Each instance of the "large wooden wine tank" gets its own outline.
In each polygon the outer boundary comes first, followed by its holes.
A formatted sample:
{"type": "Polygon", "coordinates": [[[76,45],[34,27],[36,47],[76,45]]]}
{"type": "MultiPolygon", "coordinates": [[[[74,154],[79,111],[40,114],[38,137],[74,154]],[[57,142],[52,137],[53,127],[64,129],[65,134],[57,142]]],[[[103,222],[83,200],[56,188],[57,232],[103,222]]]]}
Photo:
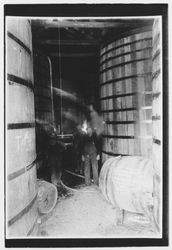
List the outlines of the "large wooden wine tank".
{"type": "Polygon", "coordinates": [[[103,161],[107,159],[110,155],[114,156],[121,155],[139,155],[151,157],[152,151],[152,27],[148,26],[140,29],[130,31],[111,41],[102,46],[100,54],[100,92],[101,110],[106,123],[103,136],[104,140],[102,154],[103,161]]]}
{"type": "Polygon", "coordinates": [[[34,105],[33,80],[33,69],[32,46],[31,26],[29,20],[21,18],[8,18],[6,21],[7,32],[6,41],[6,54],[7,72],[6,85],[7,101],[6,120],[7,124],[6,141],[6,198],[6,237],[20,237],[34,234],[37,217],[37,203],[36,166],[35,161],[36,157],[35,142],[35,128],[34,105]]]}
{"type": "Polygon", "coordinates": [[[153,129],[153,158],[155,170],[156,174],[154,180],[154,215],[156,222],[159,227],[161,227],[161,205],[160,207],[161,201],[161,191],[162,185],[161,181],[162,171],[162,65],[161,67],[162,59],[162,55],[161,48],[162,44],[161,37],[161,22],[159,18],[158,18],[154,20],[153,29],[153,51],[152,55],[153,69],[152,75],[153,95],[153,107],[152,111],[153,129]]]}

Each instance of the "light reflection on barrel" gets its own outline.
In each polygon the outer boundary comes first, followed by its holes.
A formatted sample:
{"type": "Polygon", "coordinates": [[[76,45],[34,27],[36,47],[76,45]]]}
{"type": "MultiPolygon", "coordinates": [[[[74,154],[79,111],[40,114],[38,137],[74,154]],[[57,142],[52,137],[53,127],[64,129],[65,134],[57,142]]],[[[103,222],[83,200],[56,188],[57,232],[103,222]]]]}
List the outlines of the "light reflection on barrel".
{"type": "Polygon", "coordinates": [[[155,220],[158,226],[161,227],[161,212],[162,214],[161,207],[161,191],[162,185],[161,181],[162,173],[162,68],[161,64],[162,58],[161,60],[162,55],[161,48],[162,41],[161,40],[161,22],[159,18],[158,18],[154,20],[153,31],[153,51],[152,55],[153,69],[152,75],[153,95],[152,116],[153,124],[153,159],[156,172],[156,174],[154,180],[154,214],[155,220]]]}

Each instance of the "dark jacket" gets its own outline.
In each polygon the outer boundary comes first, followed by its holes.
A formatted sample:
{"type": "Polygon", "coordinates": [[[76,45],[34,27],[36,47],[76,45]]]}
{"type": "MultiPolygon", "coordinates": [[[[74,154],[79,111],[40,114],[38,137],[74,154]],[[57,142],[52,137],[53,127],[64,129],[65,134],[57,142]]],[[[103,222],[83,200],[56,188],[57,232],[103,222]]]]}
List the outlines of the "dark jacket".
{"type": "Polygon", "coordinates": [[[101,139],[99,135],[98,137],[96,133],[93,133],[90,137],[88,134],[84,134],[82,138],[82,142],[81,147],[82,154],[100,154],[101,148],[101,139]]]}

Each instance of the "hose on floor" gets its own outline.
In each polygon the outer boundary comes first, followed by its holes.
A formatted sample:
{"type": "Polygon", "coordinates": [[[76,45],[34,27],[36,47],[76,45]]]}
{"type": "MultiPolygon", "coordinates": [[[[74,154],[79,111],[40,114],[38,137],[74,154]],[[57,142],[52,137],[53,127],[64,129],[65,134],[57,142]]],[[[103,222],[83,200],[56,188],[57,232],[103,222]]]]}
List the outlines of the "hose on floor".
{"type": "MultiPolygon", "coordinates": [[[[71,188],[65,185],[61,179],[60,183],[62,186],[68,190],[76,192],[87,193],[94,193],[98,191],[96,190],[84,190],[86,191],[82,190],[71,188]]],[[[86,186],[85,185],[85,187],[86,187],[86,186]]]]}
{"type": "Polygon", "coordinates": [[[77,174],[73,172],[66,169],[64,169],[64,171],[75,176],[79,177],[83,179],[85,179],[85,177],[83,175],[77,174]]]}

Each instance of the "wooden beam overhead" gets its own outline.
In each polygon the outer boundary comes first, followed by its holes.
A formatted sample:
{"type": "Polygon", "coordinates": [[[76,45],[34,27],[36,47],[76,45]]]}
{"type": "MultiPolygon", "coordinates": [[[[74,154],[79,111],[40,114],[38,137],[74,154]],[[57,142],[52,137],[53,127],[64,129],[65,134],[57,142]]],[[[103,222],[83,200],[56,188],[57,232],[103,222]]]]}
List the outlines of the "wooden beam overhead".
{"type": "Polygon", "coordinates": [[[46,39],[48,40],[37,40],[38,45],[39,44],[46,45],[60,45],[58,44],[67,46],[70,45],[77,45],[90,46],[94,46],[95,44],[95,46],[99,45],[99,40],[92,40],[94,39],[90,40],[59,40],[61,41],[57,40],[50,40],[46,39]]]}
{"type": "Polygon", "coordinates": [[[124,27],[128,27],[128,23],[126,20],[119,22],[115,22],[115,19],[112,23],[112,21],[91,21],[81,21],[75,20],[71,21],[63,20],[40,20],[37,22],[38,21],[33,22],[34,25],[43,26],[46,28],[44,29],[55,28],[114,28],[118,27],[117,28],[122,25],[124,27]]]}
{"type": "MultiPolygon", "coordinates": [[[[82,58],[87,57],[94,57],[99,55],[96,53],[60,53],[60,57],[69,57],[67,58],[74,57],[78,57],[76,58],[80,57],[78,58],[84,57],[82,58]]],[[[49,53],[49,56],[54,57],[59,57],[59,53],[49,53]]]]}

